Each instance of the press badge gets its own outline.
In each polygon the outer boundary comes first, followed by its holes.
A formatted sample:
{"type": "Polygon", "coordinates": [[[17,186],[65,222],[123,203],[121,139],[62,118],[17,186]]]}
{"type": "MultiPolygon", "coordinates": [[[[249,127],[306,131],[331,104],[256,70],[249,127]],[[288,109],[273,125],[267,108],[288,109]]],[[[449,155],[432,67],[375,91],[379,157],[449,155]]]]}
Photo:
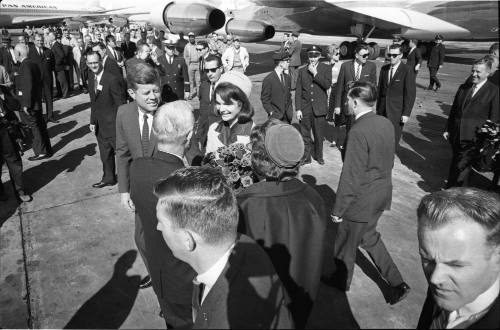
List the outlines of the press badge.
{"type": "Polygon", "coordinates": [[[23,95],[22,91],[18,91],[18,96],[22,96],[23,95]]]}

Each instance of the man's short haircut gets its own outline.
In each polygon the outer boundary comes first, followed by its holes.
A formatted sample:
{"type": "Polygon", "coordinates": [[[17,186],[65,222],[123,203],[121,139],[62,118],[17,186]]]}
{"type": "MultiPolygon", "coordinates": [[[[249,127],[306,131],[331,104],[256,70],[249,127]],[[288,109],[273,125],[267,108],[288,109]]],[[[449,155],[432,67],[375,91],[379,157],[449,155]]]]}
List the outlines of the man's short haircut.
{"type": "Polygon", "coordinates": [[[85,53],[86,59],[88,59],[88,57],[93,56],[93,55],[98,56],[99,61],[103,60],[102,59],[100,53],[96,51],[90,50],[89,51],[85,53]]]}
{"type": "Polygon", "coordinates": [[[492,63],[489,58],[485,57],[478,59],[473,62],[473,66],[481,65],[485,65],[489,71],[492,67],[492,63]]]}
{"type": "Polygon", "coordinates": [[[238,123],[242,124],[250,121],[254,115],[254,111],[246,94],[237,86],[231,83],[227,82],[220,82],[215,89],[214,93],[220,97],[225,104],[232,104],[234,100],[241,103],[241,109],[237,116],[238,120],[238,123]]]}
{"type": "Polygon", "coordinates": [[[116,38],[112,35],[110,34],[106,36],[105,39],[106,44],[107,44],[111,41],[116,42],[116,38]]]}
{"type": "Polygon", "coordinates": [[[496,42],[492,44],[489,49],[489,54],[492,54],[499,50],[499,44],[500,43],[496,42]]]}
{"type": "Polygon", "coordinates": [[[389,50],[398,49],[400,53],[402,53],[402,49],[400,44],[392,44],[389,46],[389,50]]]}
{"type": "Polygon", "coordinates": [[[418,44],[418,40],[416,39],[409,39],[409,42],[411,42],[416,45],[418,44]]]}
{"type": "Polygon", "coordinates": [[[349,90],[347,94],[349,97],[362,100],[366,105],[370,106],[374,106],[377,100],[377,90],[375,85],[368,81],[361,80],[353,82],[349,85],[349,90]]]}
{"type": "Polygon", "coordinates": [[[365,50],[368,51],[369,49],[368,50],[368,45],[365,43],[358,43],[355,49],[355,53],[358,54],[361,50],[365,50]]]}
{"type": "Polygon", "coordinates": [[[175,227],[192,231],[200,235],[206,244],[217,245],[235,239],[238,222],[238,209],[235,196],[231,188],[228,184],[220,169],[206,166],[180,169],[174,172],[168,177],[156,183],[154,191],[159,200],[159,208],[164,212],[175,227]]]}
{"type": "Polygon", "coordinates": [[[127,82],[128,88],[134,89],[134,91],[138,89],[138,84],[142,85],[153,84],[160,86],[160,78],[157,70],[150,65],[146,63],[138,62],[134,64],[127,67],[127,82]]]}
{"type": "Polygon", "coordinates": [[[37,34],[34,34],[34,41],[37,37],[41,38],[42,42],[44,39],[44,35],[39,33],[35,33],[37,34]]]}
{"type": "Polygon", "coordinates": [[[154,133],[157,137],[159,144],[173,144],[180,145],[185,144],[188,134],[193,131],[194,121],[193,108],[188,102],[179,100],[177,101],[167,103],[158,108],[155,115],[152,128],[154,133]]]}
{"type": "Polygon", "coordinates": [[[205,60],[205,64],[206,63],[210,62],[215,61],[217,62],[217,66],[220,67],[222,66],[222,61],[220,56],[215,55],[211,54],[210,56],[209,54],[205,60]]]}
{"type": "Polygon", "coordinates": [[[260,178],[264,178],[269,181],[279,181],[288,178],[292,178],[297,176],[300,168],[300,161],[295,167],[291,168],[280,167],[272,161],[266,149],[265,144],[266,133],[269,128],[273,126],[283,124],[283,122],[274,118],[272,118],[264,123],[253,128],[250,137],[252,148],[252,157],[251,159],[253,172],[260,178]]]}
{"type": "Polygon", "coordinates": [[[484,58],[489,64],[490,71],[493,67],[493,63],[495,62],[496,58],[496,57],[490,54],[486,55],[485,54],[484,58]]]}
{"type": "Polygon", "coordinates": [[[208,43],[204,40],[200,40],[202,41],[198,41],[197,44],[198,45],[203,47],[204,48],[208,48],[208,43]]]}
{"type": "Polygon", "coordinates": [[[461,187],[434,192],[423,197],[417,209],[418,225],[428,227],[432,229],[436,229],[454,221],[457,212],[480,225],[488,232],[487,237],[487,243],[491,246],[495,247],[500,245],[500,198],[497,194],[475,188],[461,187]]]}
{"type": "Polygon", "coordinates": [[[328,46],[327,53],[330,54],[334,54],[339,50],[339,46],[336,44],[332,44],[328,46]]]}
{"type": "Polygon", "coordinates": [[[106,45],[101,41],[96,42],[92,43],[92,48],[93,48],[97,46],[102,50],[105,50],[106,49],[106,45]]]}

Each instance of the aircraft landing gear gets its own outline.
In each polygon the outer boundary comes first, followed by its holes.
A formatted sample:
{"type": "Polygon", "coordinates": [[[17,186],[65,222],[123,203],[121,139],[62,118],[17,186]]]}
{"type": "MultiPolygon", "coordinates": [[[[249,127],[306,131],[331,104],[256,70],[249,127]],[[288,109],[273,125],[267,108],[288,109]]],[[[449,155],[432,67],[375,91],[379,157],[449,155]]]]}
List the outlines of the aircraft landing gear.
{"type": "MultiPolygon", "coordinates": [[[[352,59],[354,56],[356,46],[360,43],[366,43],[367,38],[370,36],[375,29],[375,26],[372,26],[371,28],[365,36],[362,35],[366,27],[362,24],[358,24],[351,26],[351,33],[357,37],[357,41],[345,41],[341,43],[340,48],[341,59],[352,59]]],[[[376,42],[372,42],[368,44],[369,56],[368,58],[371,60],[377,59],[380,54],[380,47],[376,42]]]]}

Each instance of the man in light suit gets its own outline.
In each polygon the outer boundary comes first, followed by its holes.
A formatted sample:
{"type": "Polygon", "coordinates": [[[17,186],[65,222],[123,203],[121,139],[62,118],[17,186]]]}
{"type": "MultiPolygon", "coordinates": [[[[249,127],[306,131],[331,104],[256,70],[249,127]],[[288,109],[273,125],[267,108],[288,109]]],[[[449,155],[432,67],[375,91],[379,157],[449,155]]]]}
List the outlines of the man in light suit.
{"type": "Polygon", "coordinates": [[[417,46],[417,40],[415,39],[410,39],[409,42],[409,47],[410,47],[409,51],[407,55],[407,60],[406,65],[410,67],[410,69],[412,69],[414,73],[415,78],[415,80],[421,65],[422,59],[421,51],[420,50],[417,46]]]}
{"type": "Polygon", "coordinates": [[[195,275],[194,271],[189,265],[173,256],[172,252],[166,244],[160,232],[156,229],[158,225],[156,214],[157,197],[153,193],[155,183],[176,170],[184,167],[183,158],[193,130],[194,123],[193,108],[185,101],[174,101],[161,106],[156,112],[153,122],[153,131],[158,141],[158,145],[151,157],[141,157],[134,160],[130,168],[130,195],[135,205],[136,214],[143,229],[146,252],[145,256],[151,275],[152,285],[169,329],[190,329],[193,323],[191,306],[192,286],[192,281],[195,275]]]}
{"type": "Polygon", "coordinates": [[[495,122],[500,120],[500,109],[499,88],[487,79],[491,71],[491,62],[484,58],[474,61],[471,74],[470,84],[466,82],[460,86],[455,96],[447,123],[446,131],[443,133],[443,137],[450,142],[453,154],[448,177],[447,188],[461,185],[467,182],[470,168],[461,166],[461,164],[468,146],[473,140],[477,129],[479,128],[488,120],[495,122]]]}
{"type": "Polygon", "coordinates": [[[87,65],[90,70],[88,85],[89,89],[91,111],[90,126],[90,130],[96,134],[101,159],[103,166],[103,175],[101,181],[92,185],[95,188],[102,188],[108,186],[116,185],[115,164],[116,136],[116,115],[118,107],[126,102],[126,96],[121,82],[122,78],[104,70],[101,56],[98,52],[92,51],[86,55],[87,65]]]}
{"type": "Polygon", "coordinates": [[[241,46],[240,43],[239,38],[235,38],[232,46],[226,48],[222,56],[222,60],[224,67],[225,73],[232,70],[236,70],[244,73],[249,65],[249,56],[248,52],[246,48],[241,46]]]}
{"type": "Polygon", "coordinates": [[[396,44],[390,46],[388,55],[391,64],[384,65],[381,69],[379,77],[378,89],[377,114],[381,115],[387,118],[392,122],[395,132],[395,139],[396,149],[399,144],[404,124],[408,121],[416,98],[416,87],[413,73],[411,68],[401,62],[402,54],[400,45],[396,44]]]}
{"type": "Polygon", "coordinates": [[[327,90],[331,87],[332,73],[330,66],[319,62],[321,54],[321,49],[316,46],[312,46],[308,51],[309,65],[299,69],[296,85],[295,101],[296,107],[296,116],[300,123],[300,130],[304,140],[305,150],[303,163],[307,164],[311,162],[311,157],[315,159],[320,165],[324,165],[323,152],[324,129],[325,129],[328,104],[327,95],[327,90]],[[314,141],[311,139],[313,135],[314,141]]]}
{"type": "Polygon", "coordinates": [[[156,213],[158,220],[158,228],[175,257],[191,265],[197,275],[193,282],[192,308],[194,329],[237,329],[242,328],[265,329],[280,329],[293,327],[284,288],[271,262],[265,252],[249,237],[237,234],[238,216],[238,208],[234,194],[221,172],[213,167],[192,167],[175,171],[169,177],[158,182],[155,187],[155,194],[158,198],[156,213]]]}
{"type": "Polygon", "coordinates": [[[409,286],[405,283],[398,269],[387,250],[376,228],[379,219],[384,211],[390,209],[392,197],[392,170],[394,162],[394,130],[389,120],[373,113],[373,108],[376,102],[376,87],[368,81],[358,81],[353,83],[347,94],[349,111],[356,118],[349,133],[345,158],[340,178],[334,207],[331,214],[333,222],[340,222],[334,242],[334,256],[338,267],[335,275],[338,280],[337,284],[341,289],[349,290],[352,279],[358,246],[364,248],[368,253],[379,271],[381,276],[386,280],[390,290],[387,299],[388,303],[395,304],[404,298],[410,290],[409,286]]]}
{"type": "MultiPolygon", "coordinates": [[[[118,182],[118,187],[122,204],[128,209],[133,212],[135,208],[130,196],[130,179],[129,172],[130,166],[133,160],[140,157],[149,157],[153,155],[156,149],[156,137],[152,130],[154,114],[161,102],[160,93],[160,84],[158,72],[152,67],[145,63],[139,63],[128,67],[127,78],[129,96],[135,101],[130,103],[121,105],[118,109],[116,120],[116,151],[118,182]]],[[[149,272],[149,266],[145,255],[146,251],[142,226],[139,218],[136,212],[135,240],[139,251],[149,272]]],[[[151,286],[151,281],[150,276],[146,276],[140,283],[140,288],[145,288],[151,286]]]]}
{"type": "Polygon", "coordinates": [[[269,117],[275,118],[288,123],[291,123],[293,115],[293,109],[291,95],[291,80],[289,75],[285,73],[288,69],[290,58],[287,52],[278,52],[273,55],[273,59],[276,65],[274,70],[265,77],[262,83],[261,100],[264,108],[268,114],[269,117]]]}
{"type": "Polygon", "coordinates": [[[298,40],[299,34],[298,32],[292,32],[290,36],[290,40],[287,46],[288,46],[287,50],[290,56],[289,73],[291,77],[291,89],[294,90],[296,89],[296,85],[298,74],[298,69],[302,64],[301,59],[302,43],[298,40]]]}
{"type": "MultiPolygon", "coordinates": [[[[335,100],[335,106],[334,111],[336,115],[343,115],[346,119],[346,130],[348,131],[352,124],[352,118],[348,114],[349,111],[346,105],[346,96],[349,89],[349,84],[353,81],[361,80],[370,82],[375,85],[377,84],[377,80],[376,65],[372,62],[368,61],[369,52],[367,44],[361,43],[357,45],[355,52],[355,60],[343,62],[341,66],[337,81],[337,86],[335,100]]],[[[339,141],[341,149],[345,154],[345,145],[346,141],[339,141]]]]}

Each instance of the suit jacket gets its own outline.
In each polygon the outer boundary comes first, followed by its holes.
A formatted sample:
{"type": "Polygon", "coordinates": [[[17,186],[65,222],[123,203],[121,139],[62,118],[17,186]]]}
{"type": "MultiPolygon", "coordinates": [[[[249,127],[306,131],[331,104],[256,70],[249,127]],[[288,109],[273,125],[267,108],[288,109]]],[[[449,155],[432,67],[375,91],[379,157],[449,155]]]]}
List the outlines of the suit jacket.
{"type": "Polygon", "coordinates": [[[442,44],[436,44],[432,47],[427,64],[428,67],[436,68],[443,64],[445,56],[445,46],[442,44]]]}
{"type": "Polygon", "coordinates": [[[374,214],[382,210],[390,209],[392,197],[392,170],[394,162],[395,143],[394,128],[389,120],[370,111],[356,120],[348,134],[345,159],[342,169],[335,204],[332,213],[345,219],[358,222],[368,222],[372,219],[374,214]]]}
{"type": "Polygon", "coordinates": [[[494,121],[500,120],[499,97],[499,88],[487,80],[485,83],[467,103],[466,101],[472,87],[470,84],[465,83],[460,86],[455,96],[448,119],[446,131],[450,133],[450,142],[454,144],[460,143],[460,141],[469,141],[474,139],[476,130],[484,124],[487,119],[494,121]]]}
{"type": "Polygon", "coordinates": [[[184,59],[178,56],[174,56],[172,63],[168,63],[166,56],[162,56],[157,59],[163,69],[164,73],[161,77],[161,83],[162,87],[167,84],[171,89],[171,90],[180,100],[184,99],[184,92],[189,92],[190,88],[189,81],[189,77],[186,63],[184,59]]]}
{"type": "Polygon", "coordinates": [[[41,73],[41,78],[43,83],[52,87],[53,83],[53,77],[52,72],[54,69],[54,60],[55,62],[54,56],[51,50],[43,46],[40,54],[35,46],[29,47],[29,48],[28,58],[38,65],[41,73]]]}
{"type": "Polygon", "coordinates": [[[286,294],[279,278],[267,255],[249,236],[241,235],[238,239],[226,265],[223,271],[205,298],[197,315],[193,329],[288,329],[293,327],[289,312],[286,306],[286,294]]]}
{"type": "Polygon", "coordinates": [[[108,58],[113,60],[117,62],[122,62],[124,58],[123,54],[122,53],[120,48],[116,47],[114,49],[116,53],[117,58],[115,58],[115,55],[110,51],[109,47],[106,47],[106,54],[108,58]]]}
{"type": "Polygon", "coordinates": [[[148,152],[149,151],[148,155],[143,155],[142,151],[141,136],[139,124],[138,104],[135,101],[130,103],[119,106],[117,111],[116,120],[116,155],[117,161],[118,183],[119,192],[122,193],[129,192],[129,170],[132,160],[141,157],[151,157],[155,151],[157,140],[155,135],[151,129],[148,152]]]}
{"type": "Polygon", "coordinates": [[[329,65],[322,63],[318,63],[316,76],[313,76],[308,70],[307,65],[299,69],[296,85],[295,102],[297,111],[300,110],[306,114],[311,112],[316,116],[325,116],[327,113],[327,90],[331,87],[332,75],[331,68],[329,65]]]}
{"type": "Polygon", "coordinates": [[[56,41],[55,41],[52,46],[51,50],[54,56],[54,70],[57,72],[64,71],[66,66],[68,65],[67,61],[67,57],[63,48],[63,46],[60,42],[56,41]]]}
{"type": "Polygon", "coordinates": [[[22,108],[26,107],[29,110],[42,110],[42,88],[41,73],[36,63],[27,58],[22,61],[19,67],[18,75],[15,76],[15,82],[16,94],[22,108]]]}
{"type": "Polygon", "coordinates": [[[293,307],[292,312],[298,328],[304,327],[311,308],[316,298],[321,276],[327,218],[326,208],[322,197],[310,186],[295,178],[284,182],[258,182],[240,192],[237,196],[240,213],[239,231],[251,237],[264,248],[291,298],[293,307]]]}
{"type": "Polygon", "coordinates": [[[128,44],[124,41],[123,41],[120,46],[121,49],[125,58],[125,59],[129,59],[135,56],[135,52],[137,51],[137,47],[135,43],[131,41],[128,42],[128,44]]]}
{"type": "Polygon", "coordinates": [[[414,69],[417,64],[421,64],[422,60],[422,57],[420,49],[417,47],[415,47],[415,49],[409,53],[408,52],[406,65],[410,67],[413,72],[418,72],[414,69]]]}
{"type": "Polygon", "coordinates": [[[288,53],[290,56],[290,66],[295,67],[299,66],[302,64],[301,57],[302,45],[300,41],[296,39],[293,43],[289,43],[288,46],[288,53]]]}
{"type": "MultiPolygon", "coordinates": [[[[355,81],[355,77],[354,60],[342,63],[337,81],[337,89],[335,99],[335,107],[342,107],[346,102],[346,96],[349,89],[348,85],[351,81],[355,81]]],[[[376,66],[373,62],[367,61],[363,66],[360,73],[360,80],[368,81],[376,85],[377,83],[377,79],[376,66]]]]}
{"type": "Polygon", "coordinates": [[[14,78],[14,72],[17,72],[19,65],[18,63],[14,63],[14,60],[8,48],[0,47],[0,65],[4,66],[12,81],[14,78]]]}
{"type": "Polygon", "coordinates": [[[130,193],[143,228],[146,247],[146,256],[154,290],[158,297],[179,304],[190,305],[192,294],[192,281],[195,276],[194,270],[187,264],[174,257],[164,240],[161,232],[156,229],[157,225],[156,208],[157,198],[153,193],[154,184],[160,179],[166,177],[174,171],[184,167],[182,160],[174,155],[162,152],[156,151],[153,157],[142,157],[134,160],[130,168],[130,193]]]}
{"type": "Polygon", "coordinates": [[[275,70],[272,70],[264,79],[262,83],[261,100],[264,108],[271,117],[290,122],[293,117],[293,109],[291,95],[291,79],[289,75],[284,73],[283,75],[285,83],[283,84],[275,70]]]}
{"type": "Polygon", "coordinates": [[[377,114],[384,116],[387,118],[396,126],[400,124],[400,120],[402,116],[410,116],[416,97],[416,85],[412,69],[403,63],[401,62],[389,83],[390,64],[384,65],[381,69],[379,78],[378,89],[377,114]]]}
{"type": "Polygon", "coordinates": [[[104,71],[116,76],[116,77],[120,78],[119,81],[122,88],[125,88],[124,84],[123,73],[122,68],[118,65],[116,61],[108,56],[105,56],[104,61],[104,71]]]}
{"type": "Polygon", "coordinates": [[[96,125],[96,133],[103,137],[108,137],[115,138],[116,132],[116,116],[118,107],[126,102],[126,95],[120,80],[120,78],[104,70],[100,81],[98,89],[96,89],[95,82],[95,75],[92,71],[89,74],[88,86],[90,98],[91,112],[90,124],[96,125]]]}
{"type": "Polygon", "coordinates": [[[210,87],[211,83],[207,80],[203,80],[205,81],[201,81],[199,89],[200,111],[200,116],[209,121],[209,125],[219,120],[220,116],[215,112],[215,96],[210,101],[210,87]]]}
{"type": "MultiPolygon", "coordinates": [[[[4,66],[0,65],[0,84],[9,84],[8,88],[9,87],[12,85],[13,81],[11,80],[9,75],[7,71],[4,66]]],[[[5,86],[0,86],[0,87],[4,87],[5,86]]]]}
{"type": "MultiPolygon", "coordinates": [[[[498,296],[487,313],[467,328],[468,329],[498,329],[500,324],[500,303],[498,296]]],[[[426,299],[419,318],[417,329],[429,329],[431,325],[433,320],[438,316],[441,311],[439,307],[437,306],[430,290],[428,290],[426,299]]]]}

